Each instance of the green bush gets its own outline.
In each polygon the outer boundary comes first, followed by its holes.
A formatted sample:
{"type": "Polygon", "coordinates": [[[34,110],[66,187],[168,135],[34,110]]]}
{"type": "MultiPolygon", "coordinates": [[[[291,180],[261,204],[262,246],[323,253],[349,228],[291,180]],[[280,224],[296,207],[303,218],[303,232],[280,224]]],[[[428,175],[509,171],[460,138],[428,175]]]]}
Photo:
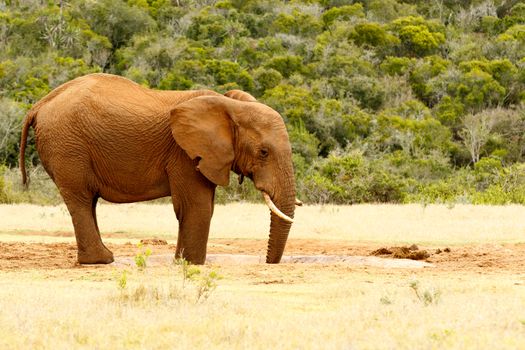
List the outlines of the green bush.
{"type": "Polygon", "coordinates": [[[267,90],[271,89],[275,87],[282,81],[283,77],[277,70],[271,68],[267,69],[262,67],[254,71],[253,73],[255,84],[256,91],[260,94],[262,94],[267,90]]]}
{"type": "Polygon", "coordinates": [[[292,55],[288,55],[284,56],[277,56],[270,59],[266,66],[267,68],[274,69],[284,76],[284,77],[289,78],[292,74],[297,72],[300,73],[304,71],[304,67],[302,63],[302,58],[298,56],[292,55]]]}
{"type": "Polygon", "coordinates": [[[408,16],[394,20],[390,25],[390,29],[394,35],[397,35],[400,41],[402,52],[409,55],[422,57],[436,53],[441,45],[445,43],[444,27],[436,22],[428,21],[421,17],[408,16]]]}
{"type": "Polygon", "coordinates": [[[322,26],[321,22],[311,15],[303,13],[296,9],[294,9],[290,14],[280,13],[272,24],[271,27],[275,32],[279,32],[303,36],[311,36],[319,34],[322,30],[322,26]]]}
{"type": "Polygon", "coordinates": [[[373,47],[382,46],[387,46],[398,43],[399,40],[393,36],[388,34],[384,28],[380,25],[376,23],[370,23],[366,22],[354,25],[353,31],[350,35],[350,37],[356,44],[361,46],[366,45],[373,47]]]}
{"type": "Polygon", "coordinates": [[[414,61],[409,58],[405,57],[395,57],[389,56],[381,63],[380,67],[382,71],[390,75],[403,75],[409,72],[414,61]]]}
{"type": "Polygon", "coordinates": [[[337,7],[333,7],[330,9],[324,12],[322,16],[322,20],[325,26],[329,26],[336,21],[347,21],[353,18],[360,18],[364,17],[363,7],[360,3],[356,3],[356,4],[337,7]]]}
{"type": "Polygon", "coordinates": [[[81,2],[77,12],[76,10],[74,15],[78,18],[84,18],[94,32],[108,38],[115,49],[128,43],[132,36],[136,34],[145,32],[155,27],[155,22],[144,9],[137,6],[130,6],[124,1],[119,0],[115,1],[111,0],[101,0],[94,2],[81,2]]]}
{"type": "Polygon", "coordinates": [[[405,202],[409,203],[414,202],[427,203],[469,203],[471,200],[471,194],[475,192],[473,185],[474,180],[470,173],[467,169],[463,169],[455,172],[436,180],[418,183],[405,198],[405,202]]]}
{"type": "Polygon", "coordinates": [[[353,152],[339,156],[333,154],[316,164],[313,173],[305,178],[303,185],[303,193],[309,201],[320,202],[329,202],[343,204],[347,204],[371,202],[402,202],[405,196],[406,184],[403,180],[382,167],[379,163],[368,162],[361,154],[353,152]]]}
{"type": "Polygon", "coordinates": [[[10,197],[8,191],[9,193],[7,186],[5,182],[4,175],[6,167],[4,165],[0,165],[0,203],[10,203],[10,197]]]}

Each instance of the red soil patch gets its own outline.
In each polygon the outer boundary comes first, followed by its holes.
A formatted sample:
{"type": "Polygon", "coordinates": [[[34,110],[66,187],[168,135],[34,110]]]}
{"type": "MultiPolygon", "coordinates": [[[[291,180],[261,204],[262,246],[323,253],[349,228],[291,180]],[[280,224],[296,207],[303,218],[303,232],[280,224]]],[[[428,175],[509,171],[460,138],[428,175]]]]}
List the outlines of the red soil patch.
{"type": "MultiPolygon", "coordinates": [[[[425,251],[429,256],[424,259],[436,266],[431,270],[462,271],[475,271],[481,273],[489,273],[501,271],[516,273],[525,273],[525,242],[516,244],[491,244],[456,246],[451,248],[439,247],[424,247],[407,251],[412,252],[425,251]]],[[[0,242],[0,270],[37,269],[58,269],[87,268],[76,263],[76,245],[72,243],[40,243],[0,242]]],[[[380,244],[359,243],[344,241],[328,241],[290,238],[285,251],[285,255],[327,255],[366,256],[381,248],[380,244]]],[[[259,240],[247,239],[210,239],[208,246],[208,253],[215,254],[244,254],[265,256],[267,241],[263,239],[259,240]]],[[[152,250],[152,254],[174,254],[176,248],[174,244],[165,244],[160,240],[143,240],[145,244],[152,250]]],[[[130,257],[135,256],[138,250],[136,245],[130,243],[122,244],[111,244],[107,247],[114,252],[115,256],[130,257]]],[[[395,254],[391,249],[382,248],[379,252],[391,251],[385,257],[395,254]]],[[[105,268],[103,266],[90,266],[89,268],[105,268]]],[[[405,251],[401,248],[397,253],[405,251]]]]}
{"type": "MultiPolygon", "coordinates": [[[[370,255],[381,256],[388,256],[396,259],[400,259],[423,260],[429,258],[430,254],[425,250],[420,250],[417,245],[414,244],[409,247],[404,246],[400,247],[392,247],[388,249],[383,247],[378,249],[371,252],[370,255]]],[[[439,250],[441,252],[439,248],[436,252],[439,250]]]]}

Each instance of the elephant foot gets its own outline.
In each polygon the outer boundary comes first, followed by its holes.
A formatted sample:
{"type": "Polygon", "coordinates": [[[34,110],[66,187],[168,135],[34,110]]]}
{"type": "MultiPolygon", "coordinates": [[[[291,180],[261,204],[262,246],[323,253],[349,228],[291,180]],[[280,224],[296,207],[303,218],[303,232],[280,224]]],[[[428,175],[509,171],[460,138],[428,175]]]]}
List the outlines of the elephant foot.
{"type": "Polygon", "coordinates": [[[177,259],[182,258],[188,262],[193,265],[201,265],[205,264],[206,256],[201,254],[196,256],[191,255],[186,252],[176,252],[175,256],[177,259]]]}
{"type": "Polygon", "coordinates": [[[78,251],[78,263],[83,264],[108,264],[114,261],[113,253],[109,250],[104,247],[95,251],[78,251]]]}

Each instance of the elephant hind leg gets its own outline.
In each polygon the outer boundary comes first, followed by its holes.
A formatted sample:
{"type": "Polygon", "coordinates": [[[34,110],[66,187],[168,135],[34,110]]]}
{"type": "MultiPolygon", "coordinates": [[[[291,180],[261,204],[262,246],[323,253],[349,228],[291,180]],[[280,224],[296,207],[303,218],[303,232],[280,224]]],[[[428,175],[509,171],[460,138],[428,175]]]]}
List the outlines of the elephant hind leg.
{"type": "Polygon", "coordinates": [[[97,233],[98,233],[100,237],[100,231],[98,225],[96,210],[96,208],[99,197],[97,194],[92,200],[92,217],[93,217],[97,233]]]}
{"type": "Polygon", "coordinates": [[[101,239],[96,218],[96,205],[98,197],[93,195],[71,194],[61,191],[65,202],[72,218],[78,250],[78,262],[82,264],[106,264],[114,261],[112,252],[106,248],[101,239]]]}

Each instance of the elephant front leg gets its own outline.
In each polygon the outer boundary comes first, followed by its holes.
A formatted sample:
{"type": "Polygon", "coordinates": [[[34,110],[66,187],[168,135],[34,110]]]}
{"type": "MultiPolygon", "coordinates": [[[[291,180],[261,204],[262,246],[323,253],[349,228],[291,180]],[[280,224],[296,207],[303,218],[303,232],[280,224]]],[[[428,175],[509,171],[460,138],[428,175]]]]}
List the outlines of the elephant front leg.
{"type": "Polygon", "coordinates": [[[193,264],[203,264],[205,263],[210,224],[212,213],[209,208],[202,208],[197,210],[190,210],[179,217],[179,228],[176,252],[176,258],[183,258],[193,264]]]}
{"type": "Polygon", "coordinates": [[[173,206],[179,223],[178,238],[176,252],[176,258],[183,258],[193,264],[204,264],[206,259],[207,245],[209,234],[210,224],[213,213],[214,203],[215,185],[203,177],[199,174],[194,178],[187,179],[187,182],[182,182],[172,181],[171,185],[173,206]]]}

